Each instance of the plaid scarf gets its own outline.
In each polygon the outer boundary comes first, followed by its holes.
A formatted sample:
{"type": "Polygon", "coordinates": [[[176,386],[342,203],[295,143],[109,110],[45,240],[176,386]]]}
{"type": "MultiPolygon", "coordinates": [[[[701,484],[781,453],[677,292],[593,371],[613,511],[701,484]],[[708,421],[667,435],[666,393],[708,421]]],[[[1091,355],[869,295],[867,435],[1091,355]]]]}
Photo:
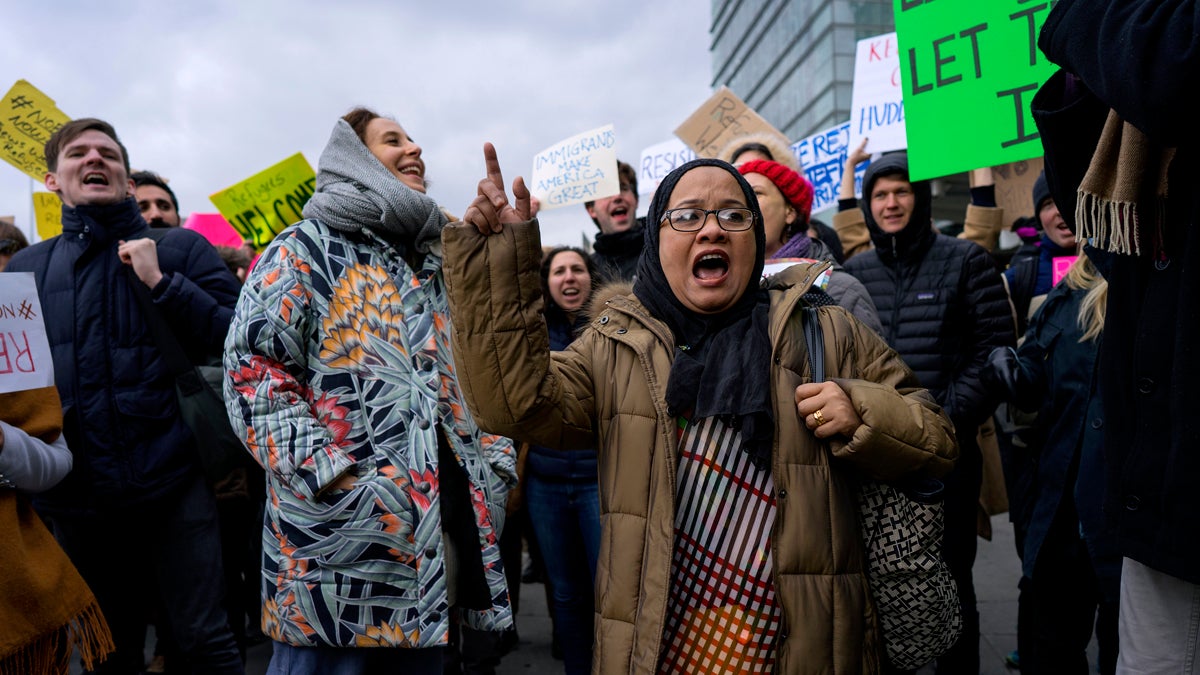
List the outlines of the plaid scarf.
{"type": "MultiPolygon", "coordinates": [[[[85,669],[90,669],[114,649],[111,635],[94,595],[33,509],[25,496],[12,489],[0,488],[0,625],[0,675],[47,675],[67,672],[72,650],[79,648],[85,669]]],[[[0,395],[0,409],[6,422],[48,442],[54,441],[61,432],[62,421],[60,401],[54,386],[0,395]]]]}
{"type": "Polygon", "coordinates": [[[1081,238],[1092,240],[1093,246],[1116,253],[1142,255],[1144,239],[1148,236],[1161,243],[1161,226],[1165,219],[1168,171],[1176,148],[1160,148],[1151,143],[1141,131],[1119,117],[1115,111],[1110,111],[1091,162],[1078,190],[1075,217],[1081,238]]]}

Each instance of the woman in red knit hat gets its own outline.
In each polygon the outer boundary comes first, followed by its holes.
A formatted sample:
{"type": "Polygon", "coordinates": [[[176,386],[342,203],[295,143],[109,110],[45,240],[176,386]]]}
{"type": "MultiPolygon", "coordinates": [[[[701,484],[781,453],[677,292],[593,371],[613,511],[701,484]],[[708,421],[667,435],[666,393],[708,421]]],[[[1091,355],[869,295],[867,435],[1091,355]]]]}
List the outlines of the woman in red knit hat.
{"type": "Polygon", "coordinates": [[[862,283],[843,270],[832,253],[820,240],[811,238],[808,234],[810,212],[814,196],[813,187],[805,177],[785,165],[770,160],[752,160],[737,166],[738,170],[753,187],[761,208],[766,237],[766,264],[763,275],[775,274],[793,263],[803,260],[829,261],[833,266],[816,282],[839,304],[877,333],[882,334],[882,327],[873,302],[862,283]]]}

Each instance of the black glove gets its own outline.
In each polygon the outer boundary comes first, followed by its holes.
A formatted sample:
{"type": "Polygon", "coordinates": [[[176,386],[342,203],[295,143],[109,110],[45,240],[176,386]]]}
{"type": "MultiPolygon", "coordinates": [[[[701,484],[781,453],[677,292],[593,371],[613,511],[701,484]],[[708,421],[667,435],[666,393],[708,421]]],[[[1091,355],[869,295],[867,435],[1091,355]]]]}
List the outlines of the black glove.
{"type": "Polygon", "coordinates": [[[1015,403],[1018,398],[1016,391],[1018,378],[1018,358],[1015,348],[1005,346],[993,349],[980,373],[980,378],[986,389],[1000,399],[1006,402],[1015,403]]]}

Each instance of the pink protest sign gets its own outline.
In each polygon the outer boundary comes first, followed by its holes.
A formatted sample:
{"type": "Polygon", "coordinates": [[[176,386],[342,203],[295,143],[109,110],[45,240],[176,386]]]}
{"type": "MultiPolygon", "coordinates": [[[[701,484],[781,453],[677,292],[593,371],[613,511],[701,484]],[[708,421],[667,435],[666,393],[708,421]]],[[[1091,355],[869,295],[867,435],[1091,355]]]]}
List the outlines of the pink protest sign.
{"type": "Polygon", "coordinates": [[[184,224],[184,228],[194,230],[203,236],[211,243],[216,246],[227,246],[239,248],[243,245],[243,237],[218,213],[191,213],[184,224]]]}
{"type": "Polygon", "coordinates": [[[1052,259],[1052,281],[1053,285],[1057,285],[1060,280],[1064,277],[1069,269],[1076,261],[1079,256],[1061,256],[1052,259]]]}

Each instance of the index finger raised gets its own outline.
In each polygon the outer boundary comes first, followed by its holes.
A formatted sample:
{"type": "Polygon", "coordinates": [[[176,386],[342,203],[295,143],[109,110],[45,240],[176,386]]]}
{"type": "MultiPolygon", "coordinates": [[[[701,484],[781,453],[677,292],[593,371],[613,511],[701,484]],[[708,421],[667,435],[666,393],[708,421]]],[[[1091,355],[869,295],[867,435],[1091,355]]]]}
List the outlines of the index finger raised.
{"type": "Polygon", "coordinates": [[[483,150],[484,150],[485,168],[488,179],[492,181],[500,190],[503,190],[505,185],[502,174],[496,151],[492,143],[485,142],[483,150]]]}

